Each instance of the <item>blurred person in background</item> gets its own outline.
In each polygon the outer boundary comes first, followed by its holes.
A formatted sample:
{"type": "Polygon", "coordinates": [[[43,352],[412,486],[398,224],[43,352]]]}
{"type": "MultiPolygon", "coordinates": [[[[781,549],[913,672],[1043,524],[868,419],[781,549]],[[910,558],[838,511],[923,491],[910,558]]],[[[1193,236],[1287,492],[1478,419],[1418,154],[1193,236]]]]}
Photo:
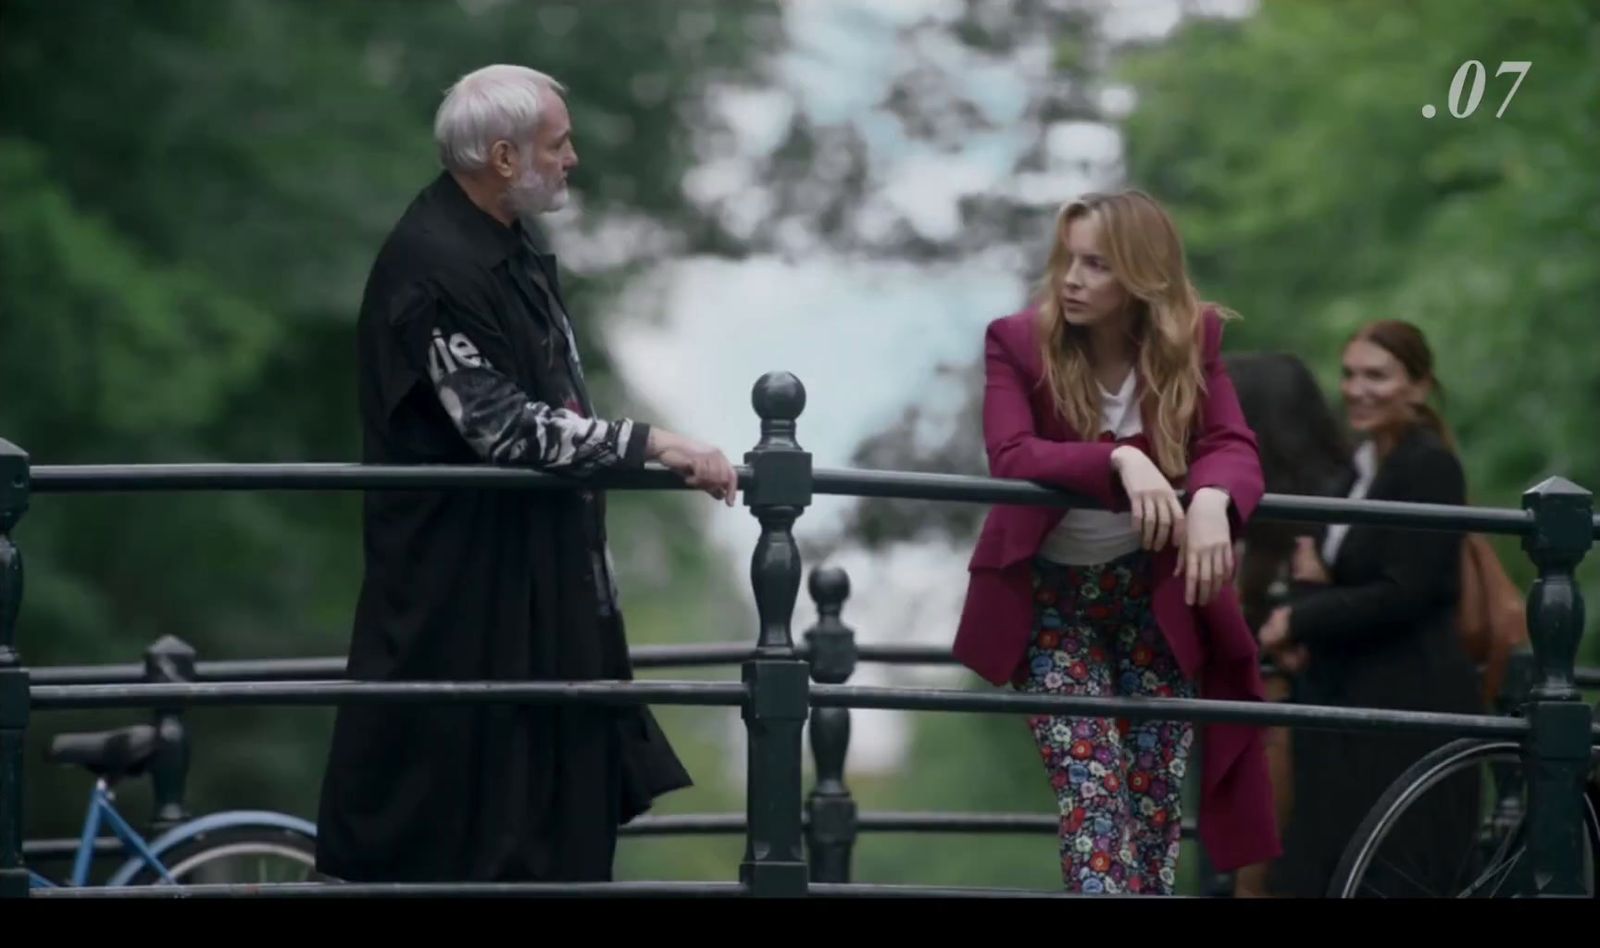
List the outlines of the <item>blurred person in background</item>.
{"type": "MultiPolygon", "coordinates": [[[[1353,475],[1349,449],[1338,419],[1308,366],[1297,356],[1284,352],[1231,354],[1225,360],[1247,422],[1257,437],[1267,493],[1303,496],[1343,496],[1353,475]]],[[[1300,537],[1321,541],[1325,526],[1254,517],[1236,542],[1237,584],[1244,617],[1256,634],[1276,605],[1286,600],[1292,581],[1292,562],[1300,537]]],[[[1266,750],[1279,832],[1285,832],[1293,804],[1292,730],[1282,725],[1265,729],[1266,750]]],[[[1269,701],[1293,700],[1295,674],[1304,669],[1307,656],[1304,646],[1280,651],[1264,674],[1265,693],[1269,701]]],[[[1237,898],[1266,896],[1266,864],[1241,867],[1234,875],[1232,891],[1237,898]]]]}
{"type": "MultiPolygon", "coordinates": [[[[1461,643],[1457,622],[1462,570],[1462,537],[1458,532],[1333,524],[1319,543],[1301,536],[1293,558],[1291,602],[1274,608],[1259,631],[1262,648],[1299,666],[1296,699],[1314,704],[1421,711],[1474,713],[1483,707],[1478,674],[1461,643]]],[[[1425,336],[1411,323],[1389,319],[1369,323],[1354,334],[1343,351],[1340,389],[1350,429],[1360,441],[1353,454],[1354,478],[1344,493],[1351,498],[1456,505],[1466,504],[1466,485],[1453,434],[1429,400],[1441,391],[1425,336]]],[[[1314,897],[1323,895],[1342,851],[1377,798],[1410,764],[1449,738],[1440,735],[1305,729],[1294,735],[1293,808],[1285,835],[1283,857],[1271,867],[1268,886],[1273,895],[1314,897]]],[[[1406,874],[1415,894],[1442,891],[1461,862],[1476,825],[1478,798],[1476,780],[1456,780],[1431,791],[1431,805],[1396,831],[1384,858],[1406,874]]]]}

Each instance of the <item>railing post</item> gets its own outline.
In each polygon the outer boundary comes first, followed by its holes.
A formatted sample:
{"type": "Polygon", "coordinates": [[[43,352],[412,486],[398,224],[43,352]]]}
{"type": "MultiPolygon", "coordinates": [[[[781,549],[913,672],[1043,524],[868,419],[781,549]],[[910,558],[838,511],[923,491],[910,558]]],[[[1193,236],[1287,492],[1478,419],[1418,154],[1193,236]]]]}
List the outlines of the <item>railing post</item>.
{"type": "MultiPolygon", "coordinates": [[[[153,829],[160,832],[189,818],[183,802],[190,753],[187,730],[180,707],[161,707],[154,710],[154,722],[158,735],[158,748],[150,766],[154,799],[153,829]]],[[[195,667],[196,652],[193,647],[177,637],[169,635],[156,640],[145,652],[145,681],[152,683],[192,682],[196,680],[195,667]]]]}
{"type": "Polygon", "coordinates": [[[805,404],[805,389],[794,375],[784,372],[763,374],[753,389],[752,403],[761,420],[761,437],[756,447],[744,456],[752,475],[742,494],[762,528],[752,559],[751,576],[760,623],[757,657],[743,664],[742,678],[750,693],[743,714],[748,733],[747,842],[739,878],[757,897],[802,896],[809,890],[802,838],[802,798],[801,735],[809,710],[808,663],[796,653],[789,628],[800,582],[801,559],[791,528],[812,498],[812,456],[795,441],[796,421],[805,404]]]}
{"type": "MultiPolygon", "coordinates": [[[[807,801],[807,839],[811,881],[828,883],[847,883],[850,879],[850,861],[858,830],[857,807],[843,778],[852,723],[849,708],[817,708],[810,724],[810,738],[816,766],[816,784],[807,801]]],[[[808,584],[819,615],[816,625],[806,633],[813,681],[826,684],[844,684],[852,675],[858,659],[854,631],[841,622],[842,606],[849,594],[849,579],[842,569],[831,567],[813,571],[808,584]]]]}
{"type": "Polygon", "coordinates": [[[29,678],[16,647],[17,622],[23,589],[22,558],[10,536],[28,507],[30,478],[28,454],[9,442],[0,438],[0,898],[19,898],[28,896],[28,875],[22,856],[23,757],[24,741],[30,706],[29,678]]]}
{"type": "Polygon", "coordinates": [[[1573,573],[1593,543],[1593,501],[1590,492],[1558,476],[1545,481],[1523,494],[1523,507],[1534,515],[1535,530],[1522,544],[1538,568],[1538,577],[1528,597],[1528,623],[1537,666],[1526,715],[1532,727],[1525,750],[1525,769],[1529,776],[1529,846],[1532,892],[1548,896],[1583,896],[1584,826],[1581,809],[1591,746],[1591,713],[1574,682],[1575,659],[1583,628],[1583,602],[1573,573]]]}

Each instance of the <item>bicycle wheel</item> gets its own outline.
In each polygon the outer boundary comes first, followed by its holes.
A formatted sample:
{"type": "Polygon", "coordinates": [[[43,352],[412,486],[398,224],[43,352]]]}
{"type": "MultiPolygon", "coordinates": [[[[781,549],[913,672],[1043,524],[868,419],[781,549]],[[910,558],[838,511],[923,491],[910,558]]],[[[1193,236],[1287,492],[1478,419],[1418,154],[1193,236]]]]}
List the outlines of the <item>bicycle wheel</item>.
{"type": "MultiPolygon", "coordinates": [[[[1462,739],[1449,743],[1420,759],[1389,786],[1354,833],[1332,877],[1327,896],[1335,898],[1380,897],[1513,897],[1526,853],[1527,783],[1523,772],[1522,747],[1517,743],[1462,739]],[[1448,780],[1453,792],[1476,785],[1482,802],[1475,830],[1456,852],[1426,851],[1429,866],[1417,866],[1415,846],[1401,842],[1411,824],[1437,817],[1433,811],[1444,794],[1426,795],[1448,780]]],[[[1589,896],[1596,897],[1595,855],[1600,852],[1600,822],[1592,788],[1583,799],[1585,861],[1583,870],[1589,896]]]]}
{"type": "MultiPolygon", "coordinates": [[[[315,870],[315,840],[298,831],[278,827],[245,825],[220,828],[194,837],[161,854],[161,862],[177,884],[254,884],[328,881],[315,870]]],[[[164,884],[162,877],[146,865],[134,875],[129,884],[136,885],[164,884]]]]}

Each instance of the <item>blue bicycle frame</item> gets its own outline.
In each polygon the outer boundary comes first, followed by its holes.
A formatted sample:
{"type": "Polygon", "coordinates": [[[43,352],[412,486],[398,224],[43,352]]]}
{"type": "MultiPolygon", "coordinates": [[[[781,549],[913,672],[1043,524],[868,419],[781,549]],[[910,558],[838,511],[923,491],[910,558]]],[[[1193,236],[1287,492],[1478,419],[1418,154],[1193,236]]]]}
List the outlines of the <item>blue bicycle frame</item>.
{"type": "MultiPolygon", "coordinates": [[[[153,852],[142,836],[127,823],[114,806],[111,794],[104,780],[98,780],[91,795],[69,885],[73,887],[82,887],[87,883],[94,853],[94,844],[99,835],[102,822],[106,823],[125,846],[161,877],[164,882],[175,883],[166,867],[153,852]]],[[[56,888],[57,884],[30,870],[30,888],[56,888]]]]}

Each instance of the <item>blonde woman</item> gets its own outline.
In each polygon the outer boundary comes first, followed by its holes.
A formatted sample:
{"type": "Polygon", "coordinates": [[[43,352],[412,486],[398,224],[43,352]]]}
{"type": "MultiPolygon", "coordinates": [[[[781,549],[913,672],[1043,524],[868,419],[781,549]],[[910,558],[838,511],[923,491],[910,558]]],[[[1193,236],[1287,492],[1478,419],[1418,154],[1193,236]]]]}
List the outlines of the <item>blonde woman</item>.
{"type": "MultiPolygon", "coordinates": [[[[1091,194],[1062,207],[1042,286],[1028,309],[993,321],[986,330],[985,439],[992,476],[1046,483],[1090,498],[1096,508],[997,506],[989,512],[969,565],[969,588],[954,647],[958,659],[989,681],[1037,694],[1263,700],[1257,648],[1232,586],[1234,541],[1264,490],[1257,448],[1220,357],[1223,313],[1200,302],[1188,278],[1180,236],[1166,212],[1145,193],[1091,194]]],[[[1060,852],[1064,886],[1072,892],[1171,894],[1175,885],[1181,828],[1180,792],[1193,736],[1192,725],[1180,721],[1039,715],[1028,720],[1060,811],[1060,852]]],[[[1205,727],[1200,834],[1214,865],[1222,871],[1273,859],[1279,850],[1260,727],[1221,723],[1205,727]]]]}

